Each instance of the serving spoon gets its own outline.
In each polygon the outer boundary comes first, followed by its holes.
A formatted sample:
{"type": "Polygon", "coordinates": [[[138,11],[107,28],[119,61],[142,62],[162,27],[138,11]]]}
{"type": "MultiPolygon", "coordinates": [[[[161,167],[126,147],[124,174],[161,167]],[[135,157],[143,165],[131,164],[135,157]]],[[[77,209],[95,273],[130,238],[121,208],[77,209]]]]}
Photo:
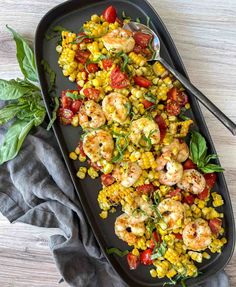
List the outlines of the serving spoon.
{"type": "Polygon", "coordinates": [[[230,130],[233,135],[236,135],[236,124],[232,121],[216,106],[200,91],[185,77],[173,67],[169,65],[167,61],[160,56],[160,42],[159,38],[154,31],[145,25],[140,23],[130,21],[132,22],[126,23],[123,27],[124,29],[129,30],[133,32],[140,32],[151,35],[153,36],[152,47],[154,51],[152,55],[148,61],[158,61],[168,70],[172,73],[174,77],[180,81],[184,87],[192,93],[208,110],[230,130]]]}

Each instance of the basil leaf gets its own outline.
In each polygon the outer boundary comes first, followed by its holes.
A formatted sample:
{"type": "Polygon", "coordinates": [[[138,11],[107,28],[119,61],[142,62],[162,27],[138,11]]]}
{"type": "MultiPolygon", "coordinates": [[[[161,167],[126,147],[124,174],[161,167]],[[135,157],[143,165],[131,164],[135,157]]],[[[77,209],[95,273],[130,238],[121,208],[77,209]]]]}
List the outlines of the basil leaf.
{"type": "Polygon", "coordinates": [[[47,127],[47,130],[51,130],[50,129],[55,121],[57,117],[57,112],[60,105],[59,100],[57,97],[54,97],[54,101],[55,103],[54,108],[53,110],[51,119],[47,127]]]}
{"type": "Polygon", "coordinates": [[[46,40],[48,40],[48,41],[56,37],[63,31],[69,31],[68,29],[62,26],[58,25],[54,27],[47,33],[45,35],[46,40]]]}
{"type": "Polygon", "coordinates": [[[150,102],[154,103],[155,105],[156,101],[156,97],[151,93],[146,93],[148,94],[144,95],[144,98],[150,102]]]}
{"type": "Polygon", "coordinates": [[[23,143],[25,138],[31,129],[34,125],[34,119],[28,122],[28,121],[17,119],[9,128],[6,134],[0,147],[0,164],[12,159],[17,155],[23,143]]]}
{"type": "Polygon", "coordinates": [[[196,131],[192,131],[190,146],[190,150],[192,161],[198,165],[199,165],[199,163],[203,161],[203,160],[206,156],[207,150],[206,142],[204,138],[200,133],[196,131]]]}
{"type": "Polygon", "coordinates": [[[47,61],[43,59],[41,62],[41,64],[43,67],[46,74],[48,74],[49,78],[49,82],[48,93],[52,92],[54,89],[55,88],[56,74],[51,68],[47,61]]]}
{"type": "Polygon", "coordinates": [[[70,92],[66,92],[66,96],[74,100],[84,99],[85,97],[81,95],[80,94],[76,95],[75,94],[70,92]]]}
{"type": "Polygon", "coordinates": [[[161,257],[165,254],[167,247],[167,245],[165,241],[163,241],[160,245],[158,249],[157,253],[152,254],[151,256],[151,260],[154,260],[160,257],[161,257]]]}
{"type": "Polygon", "coordinates": [[[212,159],[216,159],[219,157],[215,154],[211,154],[207,156],[204,160],[205,165],[212,159]]]}
{"type": "Polygon", "coordinates": [[[209,164],[205,165],[206,166],[199,168],[205,173],[219,172],[223,172],[224,170],[221,166],[214,164],[209,164]]]}
{"type": "Polygon", "coordinates": [[[113,254],[115,254],[119,256],[120,257],[122,257],[128,254],[130,252],[127,250],[121,251],[120,249],[113,247],[114,248],[110,248],[108,249],[107,247],[106,251],[108,255],[113,254]]]}
{"type": "Polygon", "coordinates": [[[16,45],[17,53],[17,57],[20,68],[22,72],[25,77],[26,78],[34,82],[38,82],[38,78],[35,63],[34,53],[24,38],[11,28],[8,26],[6,26],[8,30],[12,32],[16,45]]]}
{"type": "Polygon", "coordinates": [[[19,111],[25,107],[16,103],[12,103],[5,106],[0,110],[0,125],[2,125],[11,120],[15,117],[19,111]]]}

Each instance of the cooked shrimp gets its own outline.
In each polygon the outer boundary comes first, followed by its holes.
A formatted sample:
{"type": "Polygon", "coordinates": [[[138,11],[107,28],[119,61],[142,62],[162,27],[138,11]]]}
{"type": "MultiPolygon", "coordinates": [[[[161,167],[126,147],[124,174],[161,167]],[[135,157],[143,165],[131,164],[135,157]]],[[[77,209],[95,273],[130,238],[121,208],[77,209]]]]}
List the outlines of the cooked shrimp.
{"type": "Polygon", "coordinates": [[[123,95],[119,93],[115,92],[114,92],[112,93],[111,93],[103,99],[102,106],[103,111],[108,121],[113,121],[117,122],[121,124],[126,122],[125,121],[128,119],[130,103],[128,99],[123,95]]]}
{"type": "Polygon", "coordinates": [[[138,197],[136,198],[135,198],[134,202],[131,206],[129,203],[125,203],[122,207],[122,209],[126,214],[130,216],[130,222],[133,223],[143,222],[153,215],[152,201],[145,201],[142,197],[138,197]]]}
{"type": "Polygon", "coordinates": [[[106,159],[104,160],[110,161],[112,157],[114,148],[114,144],[113,139],[110,133],[106,131],[99,129],[101,130],[96,130],[89,132],[91,133],[86,134],[83,140],[83,149],[86,155],[90,158],[92,162],[96,162],[101,159],[106,159]]]}
{"type": "Polygon", "coordinates": [[[139,145],[143,145],[147,144],[147,140],[150,140],[151,145],[156,144],[158,144],[160,140],[160,131],[158,126],[154,121],[154,120],[144,117],[141,118],[136,120],[131,123],[130,130],[130,139],[134,144],[139,145]]]}
{"type": "Polygon", "coordinates": [[[189,149],[187,144],[183,141],[178,139],[174,139],[172,143],[170,145],[162,147],[162,151],[164,154],[170,152],[173,158],[174,159],[179,162],[184,162],[189,156],[189,149]]]}
{"type": "Polygon", "coordinates": [[[115,169],[113,171],[113,176],[116,180],[121,182],[121,184],[125,187],[131,187],[139,178],[142,172],[142,170],[137,163],[136,163],[127,162],[120,165],[117,165],[115,169]],[[121,169],[122,166],[122,171],[121,169]]]}
{"type": "Polygon", "coordinates": [[[124,53],[128,53],[133,50],[133,49],[135,45],[135,41],[133,37],[132,36],[132,32],[124,29],[122,28],[118,28],[102,37],[103,43],[105,47],[108,51],[112,51],[116,53],[119,52],[123,51],[124,53]]]}
{"type": "Polygon", "coordinates": [[[212,235],[211,230],[208,224],[204,219],[200,218],[193,221],[191,222],[186,225],[183,231],[183,241],[187,248],[192,250],[197,251],[205,250],[210,244],[212,240],[211,235],[212,235]]]}
{"type": "Polygon", "coordinates": [[[172,186],[176,184],[181,180],[183,173],[183,168],[182,164],[181,164],[176,161],[172,160],[166,163],[166,171],[162,170],[160,172],[159,181],[160,183],[165,185],[172,186]]]}
{"type": "Polygon", "coordinates": [[[130,245],[135,245],[140,237],[144,235],[145,231],[145,226],[144,222],[135,223],[131,223],[130,221],[130,217],[126,214],[124,213],[117,217],[117,218],[115,222],[115,234],[122,240],[126,242],[130,245]]]}
{"type": "Polygon", "coordinates": [[[169,198],[162,201],[161,201],[157,208],[163,217],[164,221],[167,225],[168,229],[170,229],[179,228],[182,224],[185,214],[185,210],[184,205],[180,202],[169,198]]]}
{"type": "Polygon", "coordinates": [[[202,192],[204,190],[206,183],[205,179],[201,173],[194,169],[188,169],[183,172],[183,175],[181,180],[177,185],[179,188],[191,193],[198,194],[202,192]]]}
{"type": "Polygon", "coordinates": [[[99,104],[92,100],[90,100],[83,103],[85,104],[81,106],[79,114],[79,122],[81,126],[83,129],[90,128],[98,128],[105,124],[106,120],[106,119],[103,112],[101,107],[99,104]]]}

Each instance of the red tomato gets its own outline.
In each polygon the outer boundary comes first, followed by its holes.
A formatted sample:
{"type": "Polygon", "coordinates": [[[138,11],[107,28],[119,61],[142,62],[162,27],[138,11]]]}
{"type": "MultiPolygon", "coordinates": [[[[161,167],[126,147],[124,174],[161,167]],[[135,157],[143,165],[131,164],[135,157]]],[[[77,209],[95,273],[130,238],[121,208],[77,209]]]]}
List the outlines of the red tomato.
{"type": "Polygon", "coordinates": [[[83,143],[81,140],[79,143],[79,147],[80,153],[82,156],[86,156],[86,155],[83,149],[83,143]]]}
{"type": "Polygon", "coordinates": [[[152,84],[152,82],[144,77],[142,76],[135,76],[133,77],[135,84],[136,84],[142,87],[147,88],[151,86],[152,84]]]}
{"type": "Polygon", "coordinates": [[[168,194],[170,197],[174,197],[175,196],[181,192],[181,189],[180,188],[176,188],[176,189],[168,193],[168,194]]]}
{"type": "Polygon", "coordinates": [[[151,258],[152,253],[152,249],[147,249],[141,253],[140,258],[141,263],[145,265],[149,265],[153,264],[153,262],[151,258]]]}
{"type": "Polygon", "coordinates": [[[113,63],[114,62],[110,59],[103,59],[102,62],[103,67],[106,71],[107,70],[112,67],[113,63]]]}
{"type": "Polygon", "coordinates": [[[105,19],[108,23],[114,23],[116,21],[117,15],[116,9],[112,6],[107,7],[105,10],[104,10],[102,14],[105,19]]]}
{"type": "Polygon", "coordinates": [[[119,69],[119,67],[115,67],[111,72],[110,79],[111,77],[111,87],[114,88],[121,89],[127,87],[129,85],[129,81],[128,76],[119,69]]]}
{"type": "Polygon", "coordinates": [[[133,50],[136,54],[140,54],[147,58],[151,58],[150,57],[152,53],[150,50],[151,49],[145,48],[140,47],[142,46],[136,45],[135,46],[133,50]]]}
{"type": "Polygon", "coordinates": [[[173,101],[178,103],[181,107],[185,105],[188,101],[188,99],[187,95],[183,92],[179,91],[176,87],[173,87],[173,88],[169,90],[167,94],[169,100],[170,98],[171,102],[173,101]]]}
{"type": "Polygon", "coordinates": [[[216,234],[214,235],[218,236],[222,225],[222,220],[219,219],[219,218],[215,218],[210,220],[209,221],[208,223],[211,230],[213,234],[216,234]]]}
{"type": "Polygon", "coordinates": [[[138,266],[140,262],[140,260],[139,256],[134,255],[130,252],[129,254],[128,252],[127,259],[127,260],[129,267],[130,270],[135,270],[138,266]]]}
{"type": "Polygon", "coordinates": [[[197,165],[196,167],[196,164],[193,163],[191,159],[187,159],[183,164],[183,168],[184,170],[189,169],[196,169],[197,165]]]}
{"type": "Polygon", "coordinates": [[[204,174],[204,177],[206,181],[206,185],[210,188],[212,188],[214,185],[217,179],[217,177],[216,173],[207,173],[209,174],[204,174]]]}
{"type": "Polygon", "coordinates": [[[70,109],[73,101],[72,99],[66,96],[62,95],[61,100],[61,105],[63,109],[70,109]]]}
{"type": "Polygon", "coordinates": [[[68,109],[60,108],[58,113],[60,120],[62,124],[66,125],[70,124],[74,115],[72,111],[68,109]]]}
{"type": "Polygon", "coordinates": [[[160,141],[161,143],[166,134],[167,126],[165,121],[161,115],[157,115],[155,118],[155,120],[159,127],[160,133],[160,141]]]}
{"type": "Polygon", "coordinates": [[[208,198],[209,196],[210,190],[208,186],[206,186],[204,190],[196,196],[201,200],[204,200],[208,198]]]}
{"type": "Polygon", "coordinates": [[[174,232],[175,237],[179,240],[182,240],[182,234],[178,233],[175,234],[174,232]]]}
{"type": "Polygon", "coordinates": [[[99,69],[98,64],[94,63],[90,63],[87,65],[87,69],[89,73],[94,73],[98,71],[99,69]]]}
{"type": "Polygon", "coordinates": [[[143,103],[145,109],[147,109],[154,105],[155,104],[151,102],[145,99],[144,99],[142,103],[143,103]]]}
{"type": "Polygon", "coordinates": [[[148,47],[150,40],[152,39],[152,35],[143,33],[141,32],[136,32],[133,37],[135,41],[136,44],[142,48],[144,48],[148,47]]]}
{"type": "Polygon", "coordinates": [[[73,101],[73,102],[71,106],[71,109],[74,114],[78,112],[82,104],[82,101],[80,100],[77,100],[73,101]]]}
{"type": "Polygon", "coordinates": [[[155,189],[154,185],[150,183],[151,184],[145,184],[137,187],[136,190],[141,193],[146,194],[148,194],[154,191],[155,189]]]}
{"type": "Polygon", "coordinates": [[[91,100],[96,100],[94,101],[98,100],[100,93],[100,91],[99,90],[92,87],[90,88],[85,88],[83,91],[83,92],[85,96],[86,97],[91,100]]]}
{"type": "Polygon", "coordinates": [[[81,87],[81,86],[77,84],[78,91],[80,92],[81,91],[83,87],[81,87]]]}
{"type": "Polygon", "coordinates": [[[108,186],[114,183],[115,182],[115,178],[110,174],[102,174],[101,176],[101,180],[103,185],[108,186]]]}
{"type": "Polygon", "coordinates": [[[178,115],[179,115],[181,110],[180,109],[180,104],[179,106],[178,102],[174,101],[171,101],[167,103],[166,108],[167,112],[171,115],[177,116],[178,115]]]}
{"type": "MultiPolygon", "coordinates": [[[[82,42],[86,43],[90,43],[94,41],[93,40],[92,38],[84,38],[81,42],[82,44],[82,42]]],[[[77,34],[79,35],[77,36],[83,36],[87,35],[83,32],[81,32],[77,34]]]]}
{"type": "Polygon", "coordinates": [[[187,205],[192,205],[194,203],[194,199],[195,199],[194,195],[188,195],[184,197],[183,202],[189,204],[187,205]]]}
{"type": "Polygon", "coordinates": [[[123,21],[117,17],[115,21],[116,22],[121,26],[123,26],[123,21]]]}
{"type": "Polygon", "coordinates": [[[83,64],[85,64],[90,55],[90,52],[88,51],[77,50],[75,56],[76,60],[83,64]]]}
{"type": "Polygon", "coordinates": [[[154,247],[155,247],[157,242],[161,242],[161,240],[158,235],[156,231],[153,231],[152,236],[153,239],[150,240],[150,249],[154,249],[154,247]]]}

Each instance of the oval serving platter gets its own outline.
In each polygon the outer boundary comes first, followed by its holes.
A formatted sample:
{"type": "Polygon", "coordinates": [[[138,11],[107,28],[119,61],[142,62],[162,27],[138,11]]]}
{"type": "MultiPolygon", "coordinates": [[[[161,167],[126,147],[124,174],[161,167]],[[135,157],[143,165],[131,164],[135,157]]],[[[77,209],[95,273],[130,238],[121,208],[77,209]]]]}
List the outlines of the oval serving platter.
{"type": "MultiPolygon", "coordinates": [[[[142,23],[146,23],[148,17],[151,19],[150,26],[160,37],[162,46],[161,55],[180,72],[186,76],[186,71],[176,48],[167,30],[159,16],[146,0],[141,0],[117,0],[109,1],[79,0],[81,1],[72,0],[64,3],[50,10],[42,19],[37,28],[35,39],[35,49],[36,61],[44,102],[50,119],[52,115],[52,101],[48,93],[48,82],[41,62],[43,59],[47,61],[52,69],[56,72],[56,88],[58,96],[62,90],[75,88],[75,83],[70,82],[63,75],[58,65],[58,55],[55,50],[56,44],[56,39],[46,40],[45,35],[51,28],[60,25],[74,31],[78,31],[84,22],[89,19],[92,14],[100,14],[107,6],[112,5],[116,7],[119,17],[123,11],[134,19],[139,17],[142,23]]],[[[76,172],[80,165],[78,162],[70,160],[68,156],[69,152],[74,150],[80,139],[81,129],[68,126],[62,126],[56,121],[53,125],[53,130],[59,145],[67,167],[74,185],[83,207],[85,213],[96,238],[106,257],[123,280],[130,286],[141,287],[162,286],[168,279],[151,278],[149,271],[152,267],[141,266],[136,270],[130,271],[125,257],[121,258],[114,255],[106,255],[105,249],[111,247],[116,247],[122,250],[127,249],[127,244],[118,239],[114,232],[114,222],[120,211],[110,215],[106,220],[101,219],[99,215],[101,211],[97,202],[97,198],[98,192],[101,188],[100,179],[94,180],[87,178],[81,182],[76,176],[76,172]]],[[[219,212],[224,212],[225,216],[223,224],[225,228],[225,235],[228,242],[223,248],[222,253],[212,255],[211,259],[199,265],[200,274],[198,277],[187,280],[188,286],[192,286],[203,281],[210,276],[223,269],[229,261],[234,251],[235,237],[235,229],[233,213],[229,194],[223,174],[221,173],[215,186],[215,190],[220,192],[224,199],[225,203],[223,207],[219,208],[219,212]]],[[[196,99],[189,93],[190,97],[190,102],[192,109],[190,115],[201,132],[206,139],[210,152],[215,154],[215,149],[198,103],[196,99]]]]}

